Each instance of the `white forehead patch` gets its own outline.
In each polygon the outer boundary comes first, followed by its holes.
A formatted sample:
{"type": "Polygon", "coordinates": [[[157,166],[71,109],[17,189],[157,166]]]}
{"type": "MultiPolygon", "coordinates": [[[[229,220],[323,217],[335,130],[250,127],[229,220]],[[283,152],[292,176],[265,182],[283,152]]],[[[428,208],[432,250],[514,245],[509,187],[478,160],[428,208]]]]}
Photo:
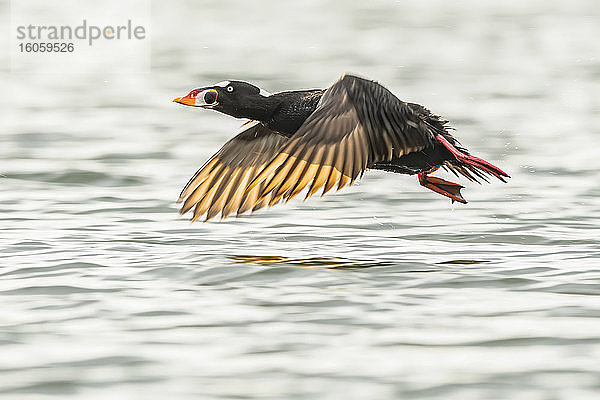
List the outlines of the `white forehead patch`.
{"type": "MultiPolygon", "coordinates": [[[[231,83],[231,81],[227,80],[226,81],[222,81],[215,84],[212,86],[221,87],[226,87],[230,85],[231,83]]],[[[259,93],[261,96],[268,97],[272,95],[272,94],[265,90],[261,88],[259,88],[259,93]]]]}
{"type": "Polygon", "coordinates": [[[272,94],[267,91],[261,88],[260,89],[259,95],[260,94],[262,96],[267,97],[272,96],[270,95],[272,94]]]}

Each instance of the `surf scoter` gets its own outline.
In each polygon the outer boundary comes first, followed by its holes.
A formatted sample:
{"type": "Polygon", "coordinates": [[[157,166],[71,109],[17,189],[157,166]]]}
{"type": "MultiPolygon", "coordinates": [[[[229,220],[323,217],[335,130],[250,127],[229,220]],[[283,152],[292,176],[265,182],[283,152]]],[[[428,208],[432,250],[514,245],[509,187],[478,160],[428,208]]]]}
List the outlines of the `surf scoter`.
{"type": "Polygon", "coordinates": [[[473,156],[450,134],[447,122],[421,105],[402,101],[377,82],[346,74],[327,89],[288,91],[271,94],[249,83],[241,81],[224,81],[211,86],[193,89],[185,96],[172,101],[186,105],[211,109],[239,118],[249,119],[243,131],[229,141],[198,170],[183,189],[179,198],[183,203],[181,215],[194,208],[192,222],[205,214],[206,221],[220,213],[223,218],[233,213],[240,214],[276,204],[281,200],[288,201],[308,187],[306,199],[323,187],[322,195],[337,185],[338,190],[352,182],[370,168],[411,175],[416,174],[421,185],[449,198],[454,202],[467,203],[460,192],[462,185],[429,175],[440,167],[479,183],[479,179],[488,182],[487,175],[495,177],[504,182],[508,175],[499,168],[480,158],[473,156]]]}

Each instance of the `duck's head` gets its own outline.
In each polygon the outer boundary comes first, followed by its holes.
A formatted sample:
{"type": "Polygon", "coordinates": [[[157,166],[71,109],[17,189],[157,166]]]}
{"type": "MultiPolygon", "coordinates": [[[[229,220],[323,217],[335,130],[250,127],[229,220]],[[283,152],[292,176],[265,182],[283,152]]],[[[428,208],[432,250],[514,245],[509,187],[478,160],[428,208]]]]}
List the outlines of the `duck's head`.
{"type": "Polygon", "coordinates": [[[175,98],[173,101],[184,105],[211,109],[239,118],[248,118],[257,119],[254,114],[258,111],[265,108],[266,98],[270,97],[271,94],[247,82],[233,80],[220,82],[211,86],[192,89],[186,96],[175,98]]]}

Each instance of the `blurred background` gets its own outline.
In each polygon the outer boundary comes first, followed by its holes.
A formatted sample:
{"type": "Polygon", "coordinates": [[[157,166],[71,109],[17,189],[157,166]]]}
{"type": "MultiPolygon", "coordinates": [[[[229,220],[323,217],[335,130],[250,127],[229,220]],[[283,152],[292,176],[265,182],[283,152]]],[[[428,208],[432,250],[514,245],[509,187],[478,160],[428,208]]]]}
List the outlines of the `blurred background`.
{"type": "MultiPolygon", "coordinates": [[[[600,245],[600,179],[600,4],[596,1],[399,1],[209,2],[191,1],[151,2],[150,66],[137,72],[117,73],[100,67],[74,73],[11,72],[8,34],[0,36],[0,108],[0,398],[161,399],[443,399],[597,399],[600,392],[600,245]],[[237,131],[242,122],[221,114],[177,105],[170,101],[194,88],[229,79],[247,80],[271,92],[293,89],[327,87],[346,71],[380,81],[402,99],[419,103],[450,120],[460,141],[474,153],[505,169],[513,179],[482,186],[463,181],[468,205],[455,204],[419,186],[414,177],[370,171],[357,185],[320,199],[299,200],[236,219],[194,225],[177,215],[176,196],[195,170],[237,131]]],[[[0,1],[0,25],[9,25],[10,1],[0,1]]],[[[119,62],[133,62],[131,53],[116,53],[119,62]]]]}

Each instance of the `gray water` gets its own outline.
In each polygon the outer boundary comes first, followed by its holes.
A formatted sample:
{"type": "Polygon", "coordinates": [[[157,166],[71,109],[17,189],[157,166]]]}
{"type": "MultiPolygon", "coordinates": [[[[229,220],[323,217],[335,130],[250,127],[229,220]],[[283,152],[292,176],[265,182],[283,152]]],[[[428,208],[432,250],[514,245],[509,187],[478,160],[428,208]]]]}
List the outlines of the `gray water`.
{"type": "MultiPolygon", "coordinates": [[[[144,74],[111,74],[107,71],[65,76],[9,73],[5,51],[0,82],[3,88],[0,143],[0,398],[17,399],[597,399],[600,393],[600,40],[600,4],[596,1],[559,1],[449,2],[442,1],[302,2],[302,6],[273,1],[260,8],[253,2],[154,2],[152,12],[152,68],[144,74]],[[369,171],[359,183],[332,195],[299,200],[238,218],[202,224],[178,217],[177,195],[192,173],[234,133],[242,121],[205,110],[186,108],[170,102],[191,88],[233,78],[251,81],[270,91],[328,86],[346,71],[379,80],[403,99],[421,103],[450,120],[464,146],[511,173],[510,182],[479,185],[463,181],[468,205],[455,204],[419,186],[414,177],[369,171]]],[[[8,3],[1,3],[2,21],[7,22],[8,3]]]]}

